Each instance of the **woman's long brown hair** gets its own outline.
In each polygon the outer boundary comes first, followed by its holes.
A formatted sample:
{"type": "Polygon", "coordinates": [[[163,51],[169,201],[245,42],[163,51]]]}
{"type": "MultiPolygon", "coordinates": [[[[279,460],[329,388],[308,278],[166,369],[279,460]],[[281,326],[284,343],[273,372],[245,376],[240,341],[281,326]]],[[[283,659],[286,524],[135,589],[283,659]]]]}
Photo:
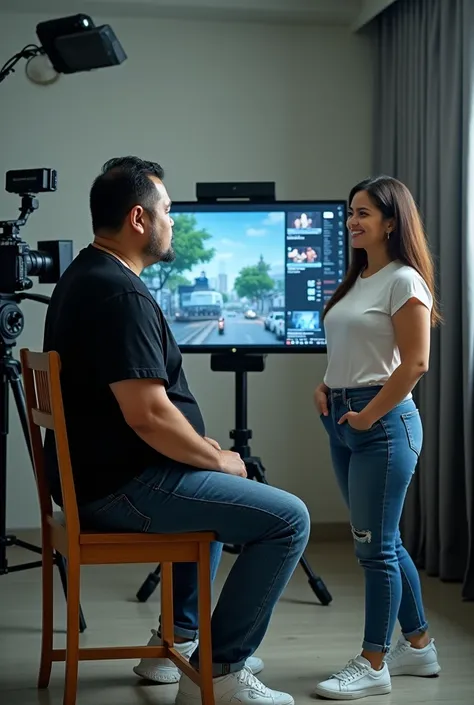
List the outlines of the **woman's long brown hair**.
{"type": "MultiPolygon", "coordinates": [[[[433,261],[427,244],[426,237],[418,210],[412,195],[405,185],[392,177],[380,176],[362,181],[353,188],[349,196],[349,205],[357,192],[366,191],[374,205],[381,211],[385,219],[393,219],[395,224],[387,244],[389,256],[392,262],[396,260],[415,269],[425,281],[433,297],[433,306],[431,314],[431,326],[436,326],[441,320],[435,293],[435,282],[433,261]]],[[[323,316],[324,319],[330,309],[347,294],[368,264],[367,254],[364,248],[354,248],[351,263],[344,279],[326,305],[323,316]]]]}

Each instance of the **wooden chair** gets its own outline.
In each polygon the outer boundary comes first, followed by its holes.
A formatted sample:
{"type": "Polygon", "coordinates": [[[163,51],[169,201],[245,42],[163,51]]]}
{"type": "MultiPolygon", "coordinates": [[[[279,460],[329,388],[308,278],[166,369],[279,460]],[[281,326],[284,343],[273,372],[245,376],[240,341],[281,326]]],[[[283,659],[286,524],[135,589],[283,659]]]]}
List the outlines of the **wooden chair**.
{"type": "Polygon", "coordinates": [[[60,384],[60,359],[56,352],[42,353],[21,349],[21,356],[29,427],[41,515],[43,561],[42,566],[42,609],[43,617],[41,657],[38,688],[48,688],[53,661],[65,661],[65,685],[63,705],[75,705],[79,660],[138,659],[144,657],[165,657],[172,661],[200,687],[203,705],[215,705],[212,680],[211,617],[210,543],[216,539],[212,532],[159,535],[135,533],[114,533],[110,534],[81,531],[72,472],[60,384]],[[79,648],[80,565],[105,564],[146,563],[161,563],[161,616],[162,646],[124,646],[101,648],[79,648]],[[172,565],[176,562],[196,562],[198,566],[199,599],[200,667],[198,673],[174,647],[172,565]],[[53,568],[54,550],[67,559],[67,632],[66,649],[53,649],[53,568]],[[45,477],[41,428],[54,430],[55,436],[64,508],[65,522],[55,519],[45,477]]]}

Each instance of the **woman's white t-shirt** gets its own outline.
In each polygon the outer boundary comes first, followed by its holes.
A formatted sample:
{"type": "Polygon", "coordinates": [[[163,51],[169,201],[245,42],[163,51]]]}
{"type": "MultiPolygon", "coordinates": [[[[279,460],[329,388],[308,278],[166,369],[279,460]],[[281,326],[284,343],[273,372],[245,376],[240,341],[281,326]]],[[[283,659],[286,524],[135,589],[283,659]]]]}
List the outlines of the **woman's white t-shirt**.
{"type": "Polygon", "coordinates": [[[350,388],[384,384],[400,364],[400,355],[395,339],[392,317],[410,298],[415,297],[431,311],[433,300],[427,284],[414,268],[396,261],[389,264],[370,277],[364,278],[359,276],[351,290],[327,313],[324,322],[328,354],[328,364],[324,382],[330,388],[350,388]]]}

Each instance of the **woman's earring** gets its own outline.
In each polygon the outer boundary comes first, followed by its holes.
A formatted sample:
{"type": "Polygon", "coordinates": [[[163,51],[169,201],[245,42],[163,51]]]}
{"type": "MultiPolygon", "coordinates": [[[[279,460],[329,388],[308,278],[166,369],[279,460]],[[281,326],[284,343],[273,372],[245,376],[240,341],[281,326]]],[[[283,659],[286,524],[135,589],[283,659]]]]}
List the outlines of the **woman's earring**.
{"type": "Polygon", "coordinates": [[[390,231],[387,231],[386,236],[388,241],[390,238],[390,231]]]}

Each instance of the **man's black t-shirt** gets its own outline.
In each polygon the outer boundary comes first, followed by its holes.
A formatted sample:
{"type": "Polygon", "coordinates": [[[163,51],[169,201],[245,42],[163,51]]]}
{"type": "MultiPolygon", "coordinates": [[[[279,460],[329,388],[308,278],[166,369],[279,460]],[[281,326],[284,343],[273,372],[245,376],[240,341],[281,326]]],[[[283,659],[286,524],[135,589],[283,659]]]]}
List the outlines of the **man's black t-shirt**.
{"type": "MultiPolygon", "coordinates": [[[[55,287],[47,313],[43,349],[58,351],[61,361],[61,383],[75,486],[79,505],[107,496],[151,466],[168,468],[172,461],[158,453],[142,440],[127,424],[109,385],[120,380],[147,378],[164,380],[168,397],[189,421],[199,435],[205,436],[204,422],[198,405],[189,388],[182,366],[182,357],[165,317],[141,279],[115,257],[90,245],[79,253],[55,287]]],[[[57,471],[54,438],[47,433],[46,444],[47,466],[53,498],[57,504],[62,505],[57,471]]]]}

